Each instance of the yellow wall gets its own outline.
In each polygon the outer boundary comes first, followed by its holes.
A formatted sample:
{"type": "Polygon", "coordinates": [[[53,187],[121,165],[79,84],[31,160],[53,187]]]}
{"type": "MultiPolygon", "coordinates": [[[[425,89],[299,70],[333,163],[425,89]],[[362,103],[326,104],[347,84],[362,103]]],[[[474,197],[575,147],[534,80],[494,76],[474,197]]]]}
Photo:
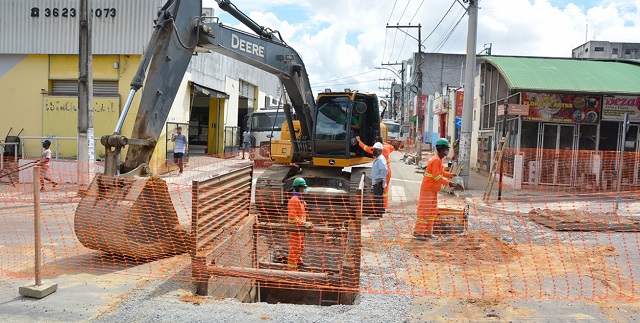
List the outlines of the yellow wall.
{"type": "MultiPolygon", "coordinates": [[[[79,72],[78,69],[79,60],[78,56],[72,55],[50,55],[49,76],[51,79],[62,80],[77,80],[79,72]]],[[[114,68],[114,63],[119,64],[120,57],[116,55],[101,55],[99,56],[92,56],[92,62],[93,76],[94,80],[118,80],[118,75],[119,69],[114,68]]]]}
{"type": "MultiPolygon", "coordinates": [[[[0,107],[2,115],[0,118],[0,140],[4,140],[10,128],[13,128],[11,135],[17,135],[20,130],[24,128],[21,136],[42,136],[42,108],[43,96],[41,93],[41,88],[48,92],[48,55],[28,55],[4,75],[0,79],[0,87],[2,94],[0,97],[0,107]]],[[[34,152],[38,157],[41,152],[41,148],[40,141],[32,140],[35,148],[34,152]]]]}
{"type": "MultiPolygon", "coordinates": [[[[24,127],[21,137],[30,136],[38,137],[47,136],[77,136],[77,114],[67,115],[63,118],[54,117],[51,121],[56,124],[46,124],[46,103],[52,100],[60,100],[60,97],[52,97],[47,94],[51,89],[51,80],[78,79],[78,57],[73,55],[27,55],[0,78],[0,88],[3,94],[0,98],[0,104],[3,113],[0,119],[0,140],[4,140],[5,136],[12,126],[11,135],[15,135],[24,127]]],[[[99,138],[103,135],[112,133],[118,118],[112,115],[119,115],[130,90],[130,82],[137,70],[141,57],[140,55],[109,55],[107,56],[93,56],[93,74],[94,80],[119,80],[119,96],[107,99],[110,106],[115,100],[117,111],[105,119],[98,117],[94,122],[94,128],[95,138],[99,138]],[[118,69],[113,68],[116,61],[118,69]]],[[[139,104],[139,93],[134,100],[131,108],[122,130],[123,135],[130,136],[139,104]]],[[[39,156],[42,150],[40,139],[26,139],[25,144],[25,157],[31,157],[39,156]]],[[[74,141],[73,147],[62,147],[66,155],[77,147],[74,141]]],[[[94,97],[94,102],[102,102],[105,98],[94,97]]],[[[97,157],[101,157],[101,152],[103,148],[97,148],[97,157]]],[[[65,103],[77,105],[77,99],[65,103]]],[[[63,98],[68,101],[75,98],[63,98]]],[[[96,147],[102,146],[97,142],[96,147]]]]}
{"type": "MultiPolygon", "coordinates": [[[[78,112],[78,97],[71,97],[48,96],[44,98],[43,133],[47,136],[77,138],[78,112]]],[[[119,98],[94,98],[93,101],[94,134],[103,134],[112,133],[119,116],[119,98]]],[[[72,157],[77,156],[77,145],[75,140],[61,140],[58,147],[58,156],[63,157],[72,157]]],[[[97,144],[95,148],[95,153],[98,158],[104,158],[104,146],[97,144]]]]}

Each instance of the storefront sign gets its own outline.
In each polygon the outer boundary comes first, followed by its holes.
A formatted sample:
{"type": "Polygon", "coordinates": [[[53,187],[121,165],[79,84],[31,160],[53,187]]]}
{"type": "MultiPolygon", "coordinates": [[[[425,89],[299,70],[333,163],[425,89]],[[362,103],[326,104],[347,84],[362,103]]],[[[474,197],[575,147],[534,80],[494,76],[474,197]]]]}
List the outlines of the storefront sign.
{"type": "MultiPolygon", "coordinates": [[[[528,116],[529,114],[529,105],[519,104],[509,104],[508,107],[508,114],[513,116],[517,115],[522,116],[528,116]]],[[[504,109],[499,107],[497,115],[501,117],[504,113],[504,109]]]]}
{"type": "Polygon", "coordinates": [[[523,117],[523,121],[537,121],[546,122],[569,123],[597,124],[600,118],[602,97],[598,96],[571,94],[556,94],[534,93],[522,93],[522,104],[530,106],[528,115],[523,117]]]}
{"type": "Polygon", "coordinates": [[[464,90],[457,90],[456,93],[456,116],[462,116],[463,110],[464,90]]]}
{"type": "Polygon", "coordinates": [[[628,113],[630,121],[636,123],[640,122],[640,97],[636,96],[614,96],[610,97],[606,96],[604,97],[602,119],[608,121],[623,121],[624,113],[628,113]]]}

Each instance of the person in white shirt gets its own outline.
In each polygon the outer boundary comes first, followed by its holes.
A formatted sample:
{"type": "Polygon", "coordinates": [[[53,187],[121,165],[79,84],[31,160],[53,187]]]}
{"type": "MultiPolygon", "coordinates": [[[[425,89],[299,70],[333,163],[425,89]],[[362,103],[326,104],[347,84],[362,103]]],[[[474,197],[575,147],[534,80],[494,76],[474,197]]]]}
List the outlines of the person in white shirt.
{"type": "Polygon", "coordinates": [[[49,139],[45,139],[42,144],[43,148],[45,149],[41,156],[41,158],[37,165],[40,167],[40,181],[41,187],[40,191],[46,191],[45,184],[45,180],[51,182],[54,189],[57,185],[57,182],[53,181],[52,179],[48,177],[48,171],[50,166],[51,158],[52,154],[50,148],[51,142],[49,139]]]}
{"type": "Polygon", "coordinates": [[[377,142],[372,146],[375,159],[373,163],[371,174],[372,179],[374,204],[373,216],[369,217],[369,219],[378,219],[382,217],[385,212],[383,201],[383,197],[384,189],[387,185],[386,178],[388,171],[387,161],[382,154],[383,146],[381,142],[377,142]]]}
{"type": "Polygon", "coordinates": [[[242,135],[243,139],[243,150],[242,159],[245,159],[245,150],[250,148],[251,146],[251,140],[252,136],[249,130],[245,130],[242,135]]]}
{"type": "Polygon", "coordinates": [[[179,174],[183,173],[184,166],[183,159],[184,161],[184,156],[188,151],[188,140],[186,135],[182,133],[182,129],[179,125],[177,128],[177,133],[172,134],[171,141],[175,143],[174,148],[174,152],[173,156],[174,158],[174,162],[179,168],[179,174]]]}

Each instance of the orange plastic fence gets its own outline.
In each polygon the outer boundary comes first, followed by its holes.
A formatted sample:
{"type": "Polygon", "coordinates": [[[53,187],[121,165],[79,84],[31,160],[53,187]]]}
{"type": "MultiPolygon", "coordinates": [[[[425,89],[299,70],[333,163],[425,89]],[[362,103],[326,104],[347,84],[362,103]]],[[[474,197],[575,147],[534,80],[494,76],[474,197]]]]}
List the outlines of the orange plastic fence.
{"type": "MultiPolygon", "coordinates": [[[[313,229],[289,224],[286,204],[291,196],[286,183],[283,192],[278,189],[266,189],[256,192],[208,189],[201,194],[193,193],[193,183],[238,169],[241,156],[213,157],[191,157],[182,176],[176,170],[149,180],[134,200],[126,198],[126,190],[133,191],[136,184],[109,178],[87,193],[95,200],[108,200],[92,210],[92,222],[79,223],[74,215],[83,198],[78,195],[74,161],[54,162],[48,173],[57,185],[47,182],[41,196],[43,278],[52,278],[60,275],[117,273],[125,277],[194,281],[192,258],[198,251],[192,247],[196,239],[214,255],[205,265],[211,275],[249,278],[249,284],[260,281],[262,286],[391,294],[493,298],[638,300],[640,293],[640,192],[638,188],[638,154],[625,153],[621,164],[616,152],[556,151],[520,150],[521,158],[512,150],[506,153],[505,183],[501,200],[497,200],[495,188],[487,202],[481,198],[488,178],[472,171],[467,190],[456,195],[439,193],[440,212],[442,222],[451,213],[469,206],[466,231],[454,235],[451,231],[420,242],[412,236],[422,175],[399,161],[400,152],[392,155],[393,178],[390,184],[387,212],[380,220],[369,220],[373,201],[365,196],[362,215],[358,207],[360,200],[351,193],[315,186],[306,195],[307,221],[313,223],[313,229]],[[305,243],[301,255],[304,265],[290,271],[288,260],[291,243],[305,243]],[[102,251],[87,248],[87,242],[133,250],[130,254],[118,254],[120,250],[102,251]],[[522,165],[522,188],[514,189],[511,181],[518,162],[522,165]],[[246,215],[236,207],[238,196],[253,200],[246,215]],[[194,224],[193,215],[195,203],[210,220],[194,224]],[[91,226],[91,235],[78,234],[77,225],[91,226]],[[618,165],[622,165],[621,191],[617,191],[618,165]],[[163,244],[163,256],[156,257],[156,244],[163,244]],[[131,212],[125,224],[121,212],[131,212]],[[230,201],[220,204],[207,204],[215,200],[230,201]]],[[[0,279],[27,279],[33,276],[33,193],[29,168],[15,177],[15,184],[0,177],[0,279]]],[[[266,170],[254,168],[253,183],[266,170]]]]}

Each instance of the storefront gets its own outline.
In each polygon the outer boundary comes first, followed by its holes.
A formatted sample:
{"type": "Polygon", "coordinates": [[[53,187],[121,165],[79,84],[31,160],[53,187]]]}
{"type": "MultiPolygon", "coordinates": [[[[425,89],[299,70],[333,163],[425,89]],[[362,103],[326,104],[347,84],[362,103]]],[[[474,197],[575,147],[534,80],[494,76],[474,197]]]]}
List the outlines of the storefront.
{"type": "Polygon", "coordinates": [[[619,80],[640,80],[640,66],[632,63],[611,61],[586,61],[582,60],[502,57],[484,57],[481,72],[485,86],[480,96],[484,98],[482,114],[495,113],[494,139],[502,137],[505,116],[503,112],[505,103],[509,106],[506,117],[506,130],[510,136],[505,154],[506,172],[515,187],[519,184],[585,187],[609,190],[639,185],[640,148],[640,82],[631,86],[619,80]],[[627,114],[629,122],[625,128],[623,120],[627,114]],[[584,71],[593,71],[586,75],[584,71]]]}

